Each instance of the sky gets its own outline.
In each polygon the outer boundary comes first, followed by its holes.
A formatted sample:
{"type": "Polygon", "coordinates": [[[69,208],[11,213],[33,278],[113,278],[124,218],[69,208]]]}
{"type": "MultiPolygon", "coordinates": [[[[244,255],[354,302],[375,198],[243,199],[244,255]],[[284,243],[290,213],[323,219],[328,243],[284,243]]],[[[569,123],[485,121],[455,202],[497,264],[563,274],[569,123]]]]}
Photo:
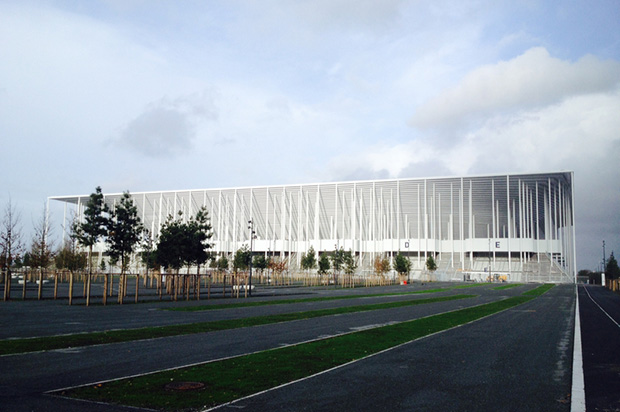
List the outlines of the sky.
{"type": "MultiPolygon", "coordinates": [[[[91,194],[98,185],[107,193],[236,187],[392,178],[444,177],[466,175],[574,171],[578,268],[596,270],[602,259],[602,240],[608,253],[620,254],[620,4],[617,0],[560,1],[462,0],[409,1],[391,0],[215,0],[211,1],[117,0],[0,0],[0,207],[3,213],[9,203],[19,212],[26,245],[49,196],[91,194]]],[[[51,204],[51,217],[59,233],[63,208],[51,204]]]]}

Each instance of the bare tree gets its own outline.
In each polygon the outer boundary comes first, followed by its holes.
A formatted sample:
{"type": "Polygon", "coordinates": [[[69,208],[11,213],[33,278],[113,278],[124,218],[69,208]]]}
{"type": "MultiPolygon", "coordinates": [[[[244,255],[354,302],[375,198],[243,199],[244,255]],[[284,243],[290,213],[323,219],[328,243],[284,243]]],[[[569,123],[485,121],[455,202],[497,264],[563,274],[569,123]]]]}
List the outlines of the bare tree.
{"type": "Polygon", "coordinates": [[[4,300],[10,300],[11,280],[11,267],[15,258],[18,257],[23,248],[22,239],[22,235],[20,223],[21,217],[13,205],[10,198],[7,205],[6,205],[2,222],[0,228],[0,265],[5,276],[4,300]]]}
{"type": "Polygon", "coordinates": [[[52,251],[53,243],[51,239],[51,228],[47,209],[44,204],[42,217],[34,226],[34,235],[32,242],[30,253],[30,257],[31,267],[39,269],[38,283],[38,299],[40,300],[42,296],[43,273],[53,261],[54,256],[54,252],[52,251]]]}
{"type": "Polygon", "coordinates": [[[61,249],[57,253],[55,259],[55,264],[58,269],[69,270],[69,291],[68,295],[69,301],[69,305],[72,305],[74,285],[74,273],[76,272],[83,271],[87,265],[87,254],[79,251],[77,247],[77,235],[76,230],[78,226],[77,216],[73,216],[71,224],[68,229],[68,238],[64,242],[61,249]]]}

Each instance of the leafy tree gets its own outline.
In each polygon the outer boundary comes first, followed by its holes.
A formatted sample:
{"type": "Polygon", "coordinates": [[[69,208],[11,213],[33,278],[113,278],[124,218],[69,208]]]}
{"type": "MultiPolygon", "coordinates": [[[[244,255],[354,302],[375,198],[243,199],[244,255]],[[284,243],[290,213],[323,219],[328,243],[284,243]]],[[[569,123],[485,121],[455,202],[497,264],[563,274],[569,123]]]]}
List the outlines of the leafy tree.
{"type": "Polygon", "coordinates": [[[327,253],[323,253],[319,255],[318,266],[318,271],[319,275],[327,275],[328,272],[330,268],[330,263],[329,256],[327,253]]]}
{"type": "Polygon", "coordinates": [[[316,267],[317,263],[316,257],[316,253],[313,247],[311,246],[307,252],[307,253],[303,254],[301,260],[301,265],[302,269],[306,270],[310,270],[316,267]]]}
{"type": "Polygon", "coordinates": [[[85,269],[87,265],[87,254],[85,253],[78,252],[74,246],[73,247],[73,242],[66,242],[63,246],[56,254],[54,261],[56,268],[69,270],[72,273],[85,269]]]}
{"type": "Polygon", "coordinates": [[[184,263],[185,235],[184,225],[182,221],[182,212],[179,213],[176,219],[170,214],[167,219],[161,227],[160,234],[156,250],[158,263],[168,270],[172,269],[178,272],[184,263]]]}
{"type": "Polygon", "coordinates": [[[357,269],[358,266],[357,261],[353,255],[351,250],[348,251],[343,254],[344,268],[344,270],[346,274],[350,275],[354,274],[357,269]]]}
{"type": "Polygon", "coordinates": [[[411,261],[399,252],[396,257],[393,263],[393,269],[402,276],[408,275],[411,269],[411,261]]]}
{"type": "Polygon", "coordinates": [[[609,259],[608,260],[605,269],[605,275],[607,279],[611,279],[611,280],[620,278],[620,269],[618,265],[617,261],[614,256],[613,252],[612,252],[609,259]]]}
{"type": "Polygon", "coordinates": [[[345,274],[348,276],[347,283],[349,283],[351,287],[354,287],[353,275],[357,269],[358,266],[357,261],[351,250],[345,252],[343,256],[344,270],[345,274]]]}
{"type": "Polygon", "coordinates": [[[265,257],[265,256],[261,254],[260,255],[256,255],[253,259],[252,264],[255,269],[259,270],[261,277],[265,269],[267,269],[268,265],[268,261],[265,257]]]}
{"type": "Polygon", "coordinates": [[[227,257],[224,255],[222,255],[217,261],[217,269],[221,271],[223,271],[227,270],[229,266],[229,262],[227,257]]]}
{"type": "Polygon", "coordinates": [[[181,267],[187,265],[188,269],[191,265],[195,265],[199,266],[207,262],[209,258],[208,250],[211,246],[208,242],[212,235],[210,222],[206,208],[202,207],[187,223],[183,222],[182,212],[179,212],[176,218],[169,216],[161,229],[157,247],[157,259],[159,264],[169,269],[173,269],[178,273],[181,267]]]}
{"type": "Polygon", "coordinates": [[[145,228],[142,233],[141,246],[140,259],[143,265],[145,265],[146,270],[147,274],[149,269],[157,269],[157,259],[154,241],[149,230],[145,228]]]}
{"type": "MultiPolygon", "coordinates": [[[[121,278],[119,292],[119,302],[122,303],[125,292],[125,273],[129,266],[131,256],[140,240],[143,229],[142,223],[138,215],[138,211],[129,192],[124,192],[119,202],[111,212],[107,222],[107,237],[108,251],[111,258],[119,261],[121,269],[121,278]]],[[[138,279],[136,279],[136,301],[138,290],[138,279]]]]}
{"type": "Polygon", "coordinates": [[[436,270],[437,269],[437,265],[432,255],[429,255],[426,262],[426,267],[428,271],[432,272],[436,270]]]}
{"type": "Polygon", "coordinates": [[[0,228],[0,266],[5,276],[4,285],[5,283],[4,294],[5,301],[10,299],[11,281],[11,267],[15,258],[20,254],[23,249],[21,237],[21,228],[20,223],[21,217],[12,204],[10,197],[6,206],[2,222],[0,228]]]}
{"type": "Polygon", "coordinates": [[[244,245],[239,249],[238,249],[233,258],[233,268],[236,272],[239,270],[247,270],[249,267],[252,258],[250,250],[248,245],[244,245]]]}
{"type": "Polygon", "coordinates": [[[84,220],[76,225],[73,230],[79,244],[88,248],[88,254],[89,258],[87,282],[86,288],[87,292],[87,306],[89,305],[90,299],[90,284],[92,272],[92,251],[95,244],[102,238],[106,236],[107,232],[107,226],[108,220],[106,216],[108,209],[104,202],[104,197],[100,187],[98,186],[95,192],[90,195],[84,210],[84,220]]]}
{"type": "Polygon", "coordinates": [[[273,272],[276,283],[277,285],[277,280],[278,278],[282,279],[282,283],[283,281],[282,276],[285,271],[286,271],[288,267],[288,263],[286,259],[281,260],[277,259],[270,259],[269,262],[269,267],[273,272]]]}
{"type": "Polygon", "coordinates": [[[107,219],[107,235],[108,251],[111,258],[115,258],[119,260],[121,268],[121,276],[125,274],[130,262],[130,258],[140,240],[143,228],[137,209],[129,192],[124,192],[119,202],[111,213],[109,219],[107,219]]]}
{"type": "Polygon", "coordinates": [[[212,236],[212,229],[207,209],[203,206],[198,211],[195,216],[190,219],[186,226],[186,233],[188,246],[187,249],[187,262],[188,266],[192,264],[196,265],[199,271],[200,266],[206,263],[210,257],[208,250],[211,246],[208,242],[212,236]]]}
{"type": "Polygon", "coordinates": [[[391,268],[390,269],[390,264],[389,259],[385,256],[377,256],[374,261],[373,267],[374,266],[375,273],[382,277],[384,277],[391,268]]]}
{"type": "Polygon", "coordinates": [[[330,258],[332,267],[334,270],[334,283],[337,284],[337,276],[345,262],[345,250],[341,247],[340,249],[336,249],[331,253],[330,258]]]}

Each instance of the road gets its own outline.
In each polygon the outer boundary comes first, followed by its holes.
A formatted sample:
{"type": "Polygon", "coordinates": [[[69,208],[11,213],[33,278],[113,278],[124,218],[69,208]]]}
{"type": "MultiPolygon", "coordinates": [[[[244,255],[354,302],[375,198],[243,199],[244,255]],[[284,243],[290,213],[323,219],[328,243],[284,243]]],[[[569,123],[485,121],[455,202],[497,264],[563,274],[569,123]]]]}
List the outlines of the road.
{"type": "MultiPolygon", "coordinates": [[[[569,411],[575,294],[573,285],[559,285],[544,295],[523,305],[476,322],[416,341],[314,377],[237,402],[229,407],[251,410],[427,410],[524,411],[528,410],[569,411]]],[[[477,293],[477,298],[400,308],[379,310],[201,334],[0,357],[0,410],[15,411],[62,410],[119,411],[136,409],[87,403],[44,395],[52,390],[247,353],[351,331],[360,328],[413,319],[520,294],[537,285],[526,285],[500,291],[487,285],[469,289],[448,291],[426,295],[389,296],[193,312],[163,312],[161,303],[100,307],[70,307],[52,302],[10,302],[1,306],[0,321],[4,337],[31,336],[70,333],[80,330],[100,330],[225,319],[430,297],[458,293],[477,293]]],[[[422,286],[418,285],[344,290],[304,289],[307,297],[412,291],[425,287],[450,286],[454,284],[437,284],[422,286]]],[[[198,304],[192,301],[163,304],[177,306],[198,304]]],[[[286,298],[262,296],[252,300],[286,298]]],[[[290,293],[299,293],[299,289],[290,289],[290,293]]],[[[213,300],[209,304],[225,302],[213,300]]]]}
{"type": "Polygon", "coordinates": [[[586,393],[586,405],[587,411],[620,411],[620,296],[609,291],[599,286],[580,286],[578,291],[579,295],[580,313],[582,335],[584,378],[586,393]]]}

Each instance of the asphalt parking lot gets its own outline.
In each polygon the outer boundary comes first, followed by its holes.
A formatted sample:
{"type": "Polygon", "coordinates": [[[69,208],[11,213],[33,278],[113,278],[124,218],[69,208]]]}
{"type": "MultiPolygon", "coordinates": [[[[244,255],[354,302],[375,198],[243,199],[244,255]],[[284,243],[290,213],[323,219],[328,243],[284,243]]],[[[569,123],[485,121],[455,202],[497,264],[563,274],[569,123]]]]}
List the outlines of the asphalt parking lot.
{"type": "MultiPolygon", "coordinates": [[[[559,285],[537,299],[487,318],[410,343],[313,377],[223,407],[250,410],[397,410],[488,411],[570,410],[575,291],[574,285],[559,285]]],[[[525,285],[498,291],[493,284],[464,290],[449,290],[431,294],[475,293],[477,298],[407,307],[362,312],[209,333],[0,357],[0,410],[15,411],[62,410],[132,410],[136,408],[96,404],[60,398],[46,394],[52,390],[117,378],[257,351],[386,323],[408,320],[517,295],[538,285],[525,285]]],[[[1,339],[149,326],[236,318],[426,297],[430,295],[374,297],[194,312],[173,312],[159,309],[170,306],[239,302],[235,299],[194,302],[168,302],[86,307],[51,301],[0,302],[1,339]]],[[[349,289],[295,288],[261,289],[252,300],[296,298],[349,294],[366,295],[454,286],[436,283],[431,285],[417,285],[349,289]]],[[[593,343],[585,336],[591,313],[582,302],[581,312],[587,396],[598,384],[588,378],[586,352],[593,343]]],[[[614,402],[612,395],[600,402],[614,402]]],[[[608,300],[619,302],[616,294],[608,300]]]]}

